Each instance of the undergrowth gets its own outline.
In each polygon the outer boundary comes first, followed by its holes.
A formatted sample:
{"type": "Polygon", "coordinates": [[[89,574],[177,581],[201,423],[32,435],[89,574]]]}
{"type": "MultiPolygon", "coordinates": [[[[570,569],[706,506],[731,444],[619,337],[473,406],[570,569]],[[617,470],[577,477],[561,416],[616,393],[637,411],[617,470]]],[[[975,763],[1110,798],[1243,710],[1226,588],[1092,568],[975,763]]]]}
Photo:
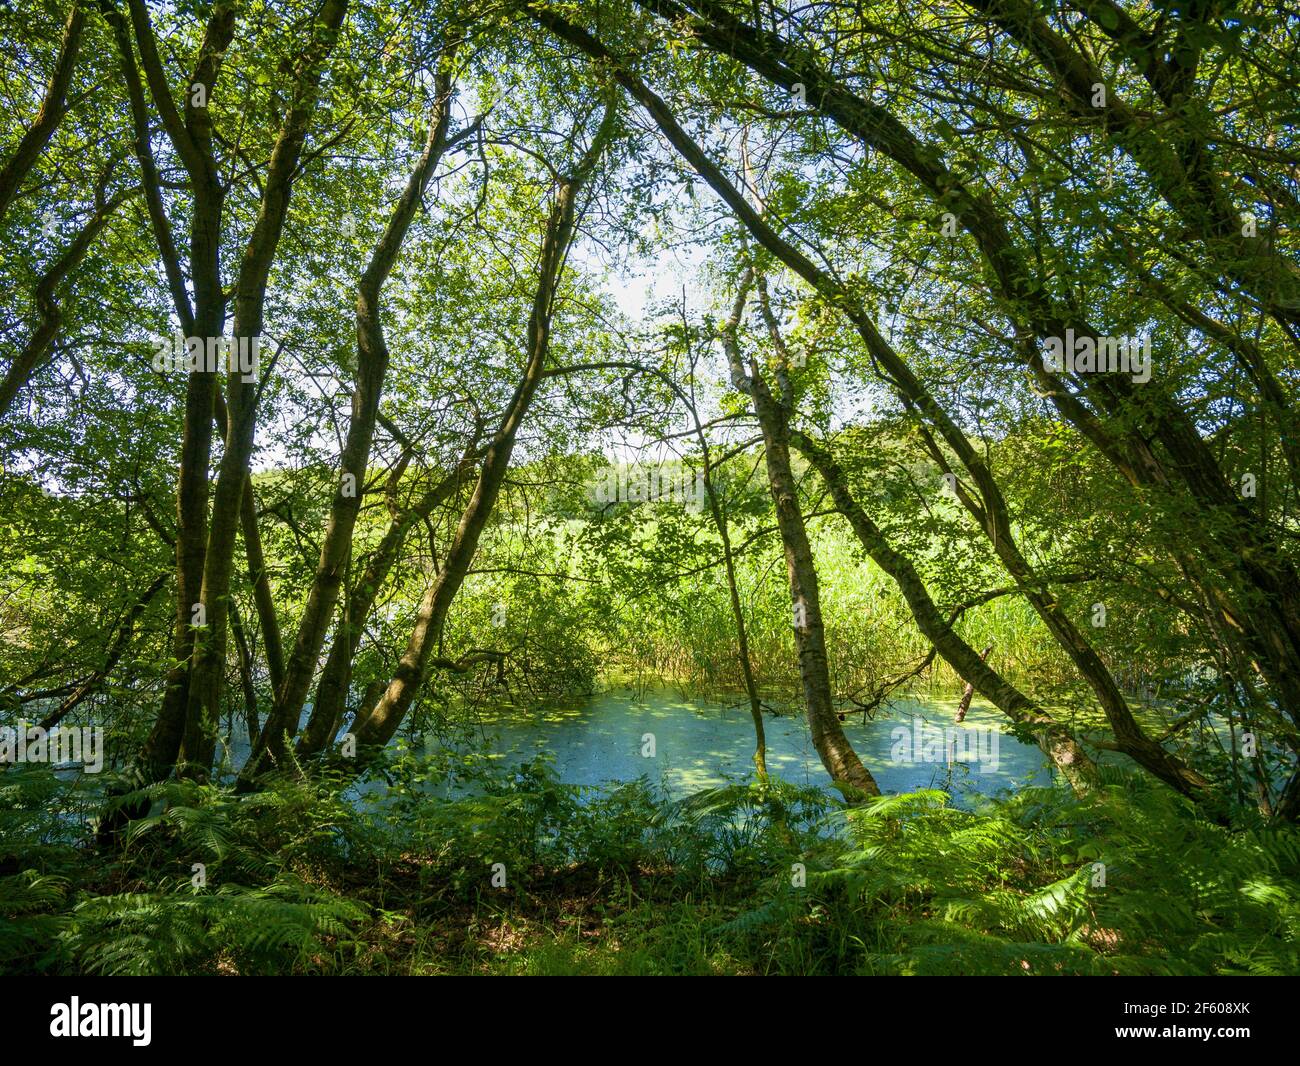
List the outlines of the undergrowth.
{"type": "Polygon", "coordinates": [[[176,781],[149,789],[150,814],[131,823],[116,849],[97,847],[84,817],[85,797],[41,767],[19,767],[0,775],[0,970],[9,973],[199,974],[217,973],[818,974],[1280,974],[1300,972],[1300,831],[1249,824],[1228,827],[1208,822],[1169,791],[1114,772],[1093,796],[1034,789],[963,811],[938,790],[891,796],[857,807],[777,781],[729,784],[674,801],[644,781],[604,789],[562,785],[545,759],[504,770],[486,759],[446,756],[435,763],[408,755],[388,761],[357,788],[339,780],[281,781],[256,794],[176,781]]]}

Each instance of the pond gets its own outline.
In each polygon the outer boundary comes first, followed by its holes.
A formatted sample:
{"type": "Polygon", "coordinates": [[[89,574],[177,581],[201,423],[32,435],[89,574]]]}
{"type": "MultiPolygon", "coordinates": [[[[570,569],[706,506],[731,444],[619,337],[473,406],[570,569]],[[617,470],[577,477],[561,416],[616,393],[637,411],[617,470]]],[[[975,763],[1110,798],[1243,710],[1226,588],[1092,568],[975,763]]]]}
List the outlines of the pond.
{"type": "MultiPolygon", "coordinates": [[[[753,726],[747,703],[717,702],[662,689],[645,691],[617,690],[525,708],[497,708],[475,712],[471,733],[443,741],[430,737],[426,742],[465,750],[488,751],[512,766],[543,752],[552,756],[560,781],[585,786],[624,782],[646,775],[676,797],[745,778],[753,771],[753,726]]],[[[862,713],[848,714],[842,728],[885,794],[933,787],[946,788],[959,798],[1052,782],[1051,768],[1040,749],[1004,732],[1008,721],[990,705],[976,699],[961,728],[955,725],[957,699],[899,699],[864,723],[862,713]]],[[[765,716],[768,772],[796,785],[825,787],[831,782],[815,751],[803,715],[765,716]]]]}
{"type": "MultiPolygon", "coordinates": [[[[623,783],[645,777],[675,797],[749,778],[753,770],[753,728],[747,702],[689,696],[670,689],[616,689],[528,706],[500,705],[478,708],[441,735],[429,731],[421,746],[487,754],[512,767],[543,753],[550,756],[562,783],[587,786],[623,783]]],[[[1006,733],[1007,721],[993,706],[976,698],[960,728],[955,724],[957,698],[897,698],[867,721],[860,712],[847,714],[842,728],[886,795],[933,787],[949,791],[960,806],[977,796],[1025,787],[1051,784],[1052,770],[1041,750],[1006,733]]],[[[800,714],[765,715],[768,772],[798,786],[828,787],[831,782],[813,747],[805,717],[800,714]]],[[[225,769],[217,775],[229,781],[251,747],[243,730],[237,727],[230,746],[217,754],[225,769]]],[[[373,778],[349,789],[353,797],[385,788],[373,778]]],[[[96,793],[97,775],[80,779],[83,789],[96,793]]],[[[60,772],[68,780],[81,776],[74,769],[60,772]]]]}

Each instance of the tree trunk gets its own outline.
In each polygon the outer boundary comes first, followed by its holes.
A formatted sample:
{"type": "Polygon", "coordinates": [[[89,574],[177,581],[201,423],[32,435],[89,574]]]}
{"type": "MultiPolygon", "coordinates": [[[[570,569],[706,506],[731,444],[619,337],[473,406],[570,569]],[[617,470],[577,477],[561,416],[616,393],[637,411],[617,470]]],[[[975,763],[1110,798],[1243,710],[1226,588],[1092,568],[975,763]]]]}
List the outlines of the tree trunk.
{"type": "Polygon", "coordinates": [[[437,74],[437,95],[423,152],[358,285],[356,312],[358,366],[352,401],[351,421],[341,457],[341,479],[335,490],[318,563],[283,682],[276,690],[274,706],[250,758],[251,774],[261,773],[267,758],[282,763],[286,750],[286,738],[295,735],[340,588],[362,499],[372,442],[389,360],[380,314],[380,292],[397,259],[408,230],[447,143],[452,85],[447,55],[437,74]]]}
{"type": "MultiPolygon", "coordinates": [[[[221,691],[226,663],[227,608],[233,564],[233,552],[254,443],[256,423],[257,383],[245,381],[237,366],[227,376],[228,429],[213,499],[211,527],[206,544],[200,599],[207,613],[208,627],[194,643],[187,694],[182,761],[188,763],[187,772],[205,777],[215,743],[221,691]]],[[[334,46],[349,0],[325,0],[313,23],[311,37],[299,57],[291,102],[272,152],[257,218],[243,253],[235,290],[233,332],[235,341],[251,345],[259,340],[263,329],[267,281],[286,218],[296,170],[316,103],[324,63],[334,46]]]]}
{"type": "Polygon", "coordinates": [[[731,315],[721,334],[734,384],[749,395],[764,438],[766,470],[787,566],[795,634],[806,713],[813,745],[832,780],[868,796],[880,796],[879,787],[850,744],[841,727],[832,694],[815,563],[798,499],[797,487],[790,464],[788,411],[772,397],[756,358],[751,359],[749,374],[745,373],[736,336],[747,298],[752,273],[747,272],[731,315]]]}
{"type": "Polygon", "coordinates": [[[67,19],[55,67],[36,118],[21,138],[13,153],[0,168],[0,220],[4,217],[24,179],[34,165],[66,113],[66,98],[75,68],[85,23],[85,15],[78,0],[74,0],[67,19]]]}
{"type": "MultiPolygon", "coordinates": [[[[332,744],[342,721],[351,680],[352,666],[360,645],[365,622],[411,528],[457,492],[473,469],[473,460],[478,457],[474,449],[469,449],[457,468],[424,493],[416,504],[393,518],[387,531],[368,561],[362,576],[346,599],[325,666],[318,682],[311,715],[295,750],[300,758],[314,756],[332,744]]],[[[363,701],[362,706],[368,710],[371,705],[363,701]]]]}
{"type": "Polygon", "coordinates": [[[805,434],[795,433],[791,441],[818,471],[831,493],[837,509],[844,514],[873,561],[894,580],[903,595],[920,630],[958,674],[1015,722],[1033,729],[1040,746],[1075,790],[1085,789],[1093,783],[1097,773],[1092,759],[1066,728],[1038,708],[1033,701],[988,666],[979,653],[959,637],[935,605],[919,574],[906,557],[895,551],[878,528],[852,496],[845,477],[831,454],[805,434]]]}
{"type": "Polygon", "coordinates": [[[483,529],[495,503],[508,468],[516,436],[541,379],[549,348],[552,308],[562,266],[573,234],[577,194],[595,167],[612,132],[614,109],[612,103],[592,144],[572,176],[561,179],[547,225],[540,258],[539,279],[528,327],[527,364],[500,426],[487,448],[478,479],[455,533],[441,572],[423,597],[407,647],[386,690],[369,713],[361,712],[352,730],[359,745],[375,750],[381,748],[396,732],[426,676],[429,657],[452,602],[467,573],[483,529]]]}
{"type": "Polygon", "coordinates": [[[744,613],[738,589],[732,548],[727,521],[713,481],[713,472],[707,438],[699,422],[698,415],[692,407],[697,437],[701,448],[703,468],[702,476],[711,514],[722,544],[729,600],[737,635],[737,653],[743,677],[755,732],[755,750],[753,759],[759,778],[767,778],[765,731],[761,701],[753,672],[744,613]]]}

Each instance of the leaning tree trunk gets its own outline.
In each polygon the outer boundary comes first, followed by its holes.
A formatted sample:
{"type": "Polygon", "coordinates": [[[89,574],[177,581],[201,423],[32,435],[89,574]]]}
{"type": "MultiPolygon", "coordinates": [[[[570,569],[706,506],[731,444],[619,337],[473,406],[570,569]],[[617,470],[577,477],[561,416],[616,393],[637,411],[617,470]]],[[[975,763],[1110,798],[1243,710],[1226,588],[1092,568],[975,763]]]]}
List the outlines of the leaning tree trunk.
{"type": "Polygon", "coordinates": [[[393,269],[418,207],[447,145],[452,85],[448,54],[437,76],[437,94],[424,149],[358,284],[356,305],[357,372],[352,401],[352,415],[341,458],[341,476],[335,490],[317,567],[282,684],[276,690],[272,710],[249,758],[254,775],[266,767],[268,758],[281,764],[286,753],[286,737],[295,734],[343,579],[362,495],[389,359],[380,316],[380,290],[393,269]]]}
{"type": "Polygon", "coordinates": [[[702,478],[711,514],[722,544],[729,600],[737,635],[737,654],[742,672],[755,733],[755,748],[753,759],[758,777],[767,778],[765,728],[762,713],[762,705],[753,671],[744,612],[739,594],[732,546],[726,517],[721,504],[714,481],[708,441],[695,411],[692,407],[697,437],[701,448],[703,468],[702,478]]]}
{"type": "MultiPolygon", "coordinates": [[[[358,745],[370,754],[382,748],[396,732],[427,676],[430,656],[451,605],[470,568],[481,535],[497,499],[508,469],[516,437],[542,377],[549,350],[551,317],[560,276],[574,230],[578,193],[591,175],[612,133],[615,110],[611,104],[591,145],[572,175],[561,179],[545,230],[541,252],[538,283],[528,326],[526,367],[498,430],[486,447],[477,482],[464,511],[440,573],[423,596],[408,644],[384,692],[369,711],[362,710],[352,730],[358,745]]],[[[261,768],[250,762],[241,777],[241,788],[252,787],[261,768]]]]}
{"type": "Polygon", "coordinates": [[[797,487],[790,464],[788,411],[772,396],[757,362],[754,358],[746,375],[735,337],[747,298],[753,272],[747,272],[731,315],[721,334],[735,386],[749,395],[764,438],[768,480],[784,552],[792,601],[792,612],[806,712],[813,744],[833,781],[844,784],[868,796],[880,796],[878,784],[853,749],[840,724],[833,702],[815,563],[799,503],[797,487]]]}
{"type": "MultiPolygon", "coordinates": [[[[245,380],[240,367],[233,367],[227,379],[229,421],[212,504],[212,518],[205,551],[200,600],[209,624],[195,641],[190,668],[181,761],[187,764],[186,772],[205,777],[215,745],[221,693],[226,665],[229,598],[236,540],[255,437],[258,383],[245,380]]],[[[295,177],[318,96],[326,59],[334,47],[349,0],[325,0],[311,24],[310,36],[297,61],[297,76],[291,87],[291,102],[272,151],[256,220],[243,252],[235,288],[233,331],[235,340],[252,345],[262,334],[269,274],[284,228],[295,177]]]]}
{"type": "MultiPolygon", "coordinates": [[[[352,666],[359,648],[366,620],[370,615],[381,588],[396,561],[409,530],[457,492],[471,473],[473,459],[480,458],[475,449],[467,449],[466,455],[453,471],[425,492],[417,503],[393,518],[388,529],[370,557],[360,578],[346,598],[326,662],[317,684],[311,714],[295,749],[299,759],[317,755],[332,743],[342,723],[352,676],[352,666]]],[[[363,700],[361,705],[366,708],[372,705],[363,700]]]]}
{"type": "Polygon", "coordinates": [[[74,0],[65,27],[55,67],[36,118],[20,139],[14,150],[0,167],[0,220],[12,203],[23,180],[36,162],[66,113],[68,92],[74,72],[85,24],[85,14],[78,0],[74,0]]]}
{"type": "Polygon", "coordinates": [[[795,433],[791,440],[818,472],[829,489],[837,509],[848,519],[861,543],[876,564],[895,581],[907,602],[919,629],[959,675],[1006,714],[1014,722],[1032,730],[1041,748],[1076,791],[1089,787],[1095,781],[1096,769],[1092,759],[1067,729],[1036,706],[1032,700],[988,666],[980,654],[955,633],[949,621],[942,616],[910,560],[893,549],[881,531],[852,496],[844,475],[831,454],[805,434],[795,433]]]}

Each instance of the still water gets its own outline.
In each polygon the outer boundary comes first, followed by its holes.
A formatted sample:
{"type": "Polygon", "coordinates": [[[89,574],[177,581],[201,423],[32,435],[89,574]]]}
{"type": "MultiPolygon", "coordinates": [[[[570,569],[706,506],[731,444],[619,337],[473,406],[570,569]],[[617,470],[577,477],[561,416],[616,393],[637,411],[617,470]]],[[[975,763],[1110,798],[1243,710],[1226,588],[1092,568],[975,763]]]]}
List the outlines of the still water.
{"type": "MultiPolygon", "coordinates": [[[[551,756],[561,781],[582,786],[623,782],[646,776],[677,796],[747,778],[753,769],[753,727],[747,703],[714,702],[665,690],[640,691],[617,690],[530,708],[502,708],[475,712],[470,736],[439,740],[430,736],[425,743],[491,753],[510,766],[544,752],[551,756]]],[[[957,798],[1052,782],[1050,767],[1041,751],[1003,732],[1007,719],[990,706],[977,700],[966,717],[964,733],[952,735],[957,700],[897,700],[864,723],[862,713],[848,714],[842,728],[885,794],[932,787],[949,789],[957,798]]],[[[768,772],[795,784],[828,787],[829,778],[816,755],[804,717],[765,715],[768,772]]]]}

